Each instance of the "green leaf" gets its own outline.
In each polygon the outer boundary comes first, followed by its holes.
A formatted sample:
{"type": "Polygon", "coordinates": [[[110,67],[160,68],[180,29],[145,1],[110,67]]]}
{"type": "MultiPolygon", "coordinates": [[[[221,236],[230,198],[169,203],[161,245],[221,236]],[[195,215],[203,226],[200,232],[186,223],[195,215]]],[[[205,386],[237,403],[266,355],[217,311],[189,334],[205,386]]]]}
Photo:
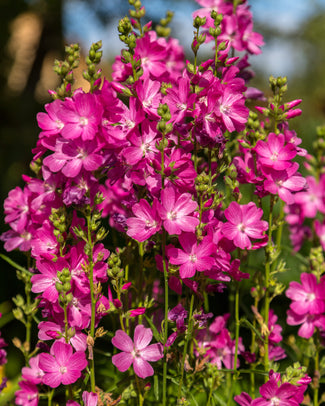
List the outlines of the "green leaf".
{"type": "Polygon", "coordinates": [[[150,318],[145,314],[144,315],[149,325],[153,332],[154,337],[158,343],[159,341],[160,343],[160,337],[159,333],[157,329],[150,318]]]}
{"type": "Polygon", "coordinates": [[[212,395],[213,397],[216,401],[218,405],[223,406],[227,406],[226,402],[216,393],[218,392],[213,392],[212,395]]]}

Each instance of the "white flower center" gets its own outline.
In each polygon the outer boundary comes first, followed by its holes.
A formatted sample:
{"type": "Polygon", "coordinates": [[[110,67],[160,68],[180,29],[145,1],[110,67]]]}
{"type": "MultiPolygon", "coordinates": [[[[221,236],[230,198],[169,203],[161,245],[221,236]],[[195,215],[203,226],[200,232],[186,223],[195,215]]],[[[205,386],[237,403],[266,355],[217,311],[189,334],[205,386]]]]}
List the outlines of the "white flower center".
{"type": "Polygon", "coordinates": [[[157,222],[155,221],[146,220],[145,222],[146,226],[146,227],[150,228],[155,227],[157,226],[157,222]]]}
{"type": "Polygon", "coordinates": [[[177,217],[177,213],[172,211],[170,212],[168,212],[167,215],[167,219],[170,220],[175,220],[177,217]]]}
{"type": "Polygon", "coordinates": [[[80,121],[79,121],[81,126],[83,126],[83,127],[88,125],[88,118],[84,117],[80,117],[80,121]]]}
{"type": "Polygon", "coordinates": [[[246,229],[245,224],[241,223],[237,225],[238,230],[241,232],[245,232],[245,227],[246,229]]]}
{"type": "Polygon", "coordinates": [[[278,406],[280,403],[280,399],[276,397],[274,397],[270,399],[271,401],[271,405],[274,406],[278,406]]]}
{"type": "Polygon", "coordinates": [[[270,158],[272,161],[277,161],[278,159],[278,157],[279,153],[275,151],[275,153],[274,151],[270,158]]]}
{"type": "Polygon", "coordinates": [[[60,373],[63,374],[67,373],[67,367],[63,366],[61,366],[59,370],[60,373]]]}
{"type": "Polygon", "coordinates": [[[224,105],[220,105],[220,112],[223,114],[228,114],[230,112],[231,108],[230,106],[224,105]]]}
{"type": "Polygon", "coordinates": [[[315,293],[308,293],[306,298],[307,298],[308,301],[312,301],[315,300],[316,296],[315,293]]]}
{"type": "Polygon", "coordinates": [[[56,125],[58,130],[60,130],[64,127],[64,123],[60,120],[56,120],[56,125]]]}
{"type": "Polygon", "coordinates": [[[197,260],[197,256],[195,254],[191,254],[189,257],[190,262],[195,263],[197,260]]]}

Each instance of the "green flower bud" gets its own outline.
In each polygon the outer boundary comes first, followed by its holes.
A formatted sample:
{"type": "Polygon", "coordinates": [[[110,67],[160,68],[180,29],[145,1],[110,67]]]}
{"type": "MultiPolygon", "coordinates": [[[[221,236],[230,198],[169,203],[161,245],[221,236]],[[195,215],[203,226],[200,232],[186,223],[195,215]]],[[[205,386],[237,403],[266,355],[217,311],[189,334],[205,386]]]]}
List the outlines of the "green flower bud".
{"type": "Polygon", "coordinates": [[[71,286],[70,282],[65,282],[63,285],[63,291],[65,292],[69,292],[67,291],[71,290],[71,286]]]}
{"type": "Polygon", "coordinates": [[[24,319],[23,311],[19,308],[16,308],[12,310],[12,312],[14,316],[17,320],[21,320],[20,321],[24,319]]]}
{"type": "Polygon", "coordinates": [[[61,283],[60,282],[56,282],[55,285],[56,290],[60,293],[61,292],[63,291],[63,287],[61,283]]]}

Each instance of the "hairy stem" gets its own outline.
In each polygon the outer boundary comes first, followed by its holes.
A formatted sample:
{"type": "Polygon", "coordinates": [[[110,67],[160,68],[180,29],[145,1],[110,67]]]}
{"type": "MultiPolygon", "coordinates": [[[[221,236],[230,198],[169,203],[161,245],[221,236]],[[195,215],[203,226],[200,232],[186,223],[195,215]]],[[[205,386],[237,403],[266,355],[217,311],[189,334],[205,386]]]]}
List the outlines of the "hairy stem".
{"type": "Polygon", "coordinates": [[[178,397],[177,404],[179,403],[181,396],[184,377],[184,373],[186,358],[188,345],[191,338],[192,338],[193,326],[193,319],[194,299],[194,295],[192,292],[191,298],[189,314],[188,321],[188,327],[186,335],[184,344],[182,360],[181,369],[181,375],[178,388],[178,397]]]}
{"type": "MultiPolygon", "coordinates": [[[[91,233],[91,218],[90,214],[86,216],[87,218],[88,241],[89,249],[88,259],[89,263],[89,273],[88,275],[90,284],[91,304],[91,314],[90,335],[94,341],[95,335],[95,323],[96,303],[96,299],[94,290],[93,273],[94,269],[93,248],[93,243],[91,233]]],[[[90,372],[91,384],[91,391],[95,393],[95,369],[94,356],[92,352],[89,361],[90,372]]]]}

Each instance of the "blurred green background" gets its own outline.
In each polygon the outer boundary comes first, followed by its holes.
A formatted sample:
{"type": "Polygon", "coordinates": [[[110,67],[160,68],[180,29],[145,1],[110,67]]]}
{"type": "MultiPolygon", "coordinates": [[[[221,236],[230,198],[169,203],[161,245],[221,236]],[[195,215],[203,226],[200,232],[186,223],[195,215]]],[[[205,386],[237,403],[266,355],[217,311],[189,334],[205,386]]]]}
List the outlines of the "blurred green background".
{"type": "MultiPolygon", "coordinates": [[[[111,63],[119,48],[116,25],[119,17],[126,15],[129,7],[127,0],[0,0],[0,177],[0,199],[2,203],[9,191],[16,186],[23,186],[21,174],[31,174],[29,166],[32,156],[31,149],[35,146],[39,132],[36,120],[36,113],[44,110],[44,104],[51,100],[48,96],[47,89],[56,87],[58,83],[52,68],[54,59],[63,57],[64,44],[80,41],[86,53],[90,43],[103,39],[104,48],[103,71],[109,75],[111,63]]],[[[303,147],[310,148],[315,135],[316,126],[325,124],[325,10],[323,1],[301,0],[290,1],[252,0],[252,11],[256,10],[255,31],[261,32],[265,37],[264,56],[257,56],[251,59],[257,75],[250,84],[263,89],[268,95],[268,77],[271,72],[275,76],[288,73],[289,90],[287,96],[287,101],[297,98],[303,99],[302,107],[304,115],[291,121],[291,125],[303,140],[303,147]],[[307,13],[304,8],[298,6],[307,5],[307,13]]],[[[190,46],[191,38],[191,12],[199,7],[194,1],[186,0],[171,1],[143,0],[143,4],[148,6],[148,18],[157,22],[165,13],[167,9],[176,10],[172,34],[183,42],[189,59],[191,59],[190,46]]],[[[22,289],[22,283],[16,280],[15,271],[0,259],[0,303],[6,303],[0,309],[5,313],[11,306],[11,297],[17,294],[17,289],[22,289]]],[[[16,335],[20,335],[16,322],[9,322],[2,334],[8,342],[16,335]]],[[[14,376],[19,368],[19,352],[10,346],[9,355],[17,360],[8,371],[9,376],[14,376]]],[[[7,231],[1,202],[0,215],[0,233],[7,231]]],[[[11,252],[10,256],[20,263],[24,264],[24,254],[11,252]]],[[[81,78],[76,86],[83,86],[81,78]]],[[[0,252],[4,252],[1,244],[0,252]]]]}

